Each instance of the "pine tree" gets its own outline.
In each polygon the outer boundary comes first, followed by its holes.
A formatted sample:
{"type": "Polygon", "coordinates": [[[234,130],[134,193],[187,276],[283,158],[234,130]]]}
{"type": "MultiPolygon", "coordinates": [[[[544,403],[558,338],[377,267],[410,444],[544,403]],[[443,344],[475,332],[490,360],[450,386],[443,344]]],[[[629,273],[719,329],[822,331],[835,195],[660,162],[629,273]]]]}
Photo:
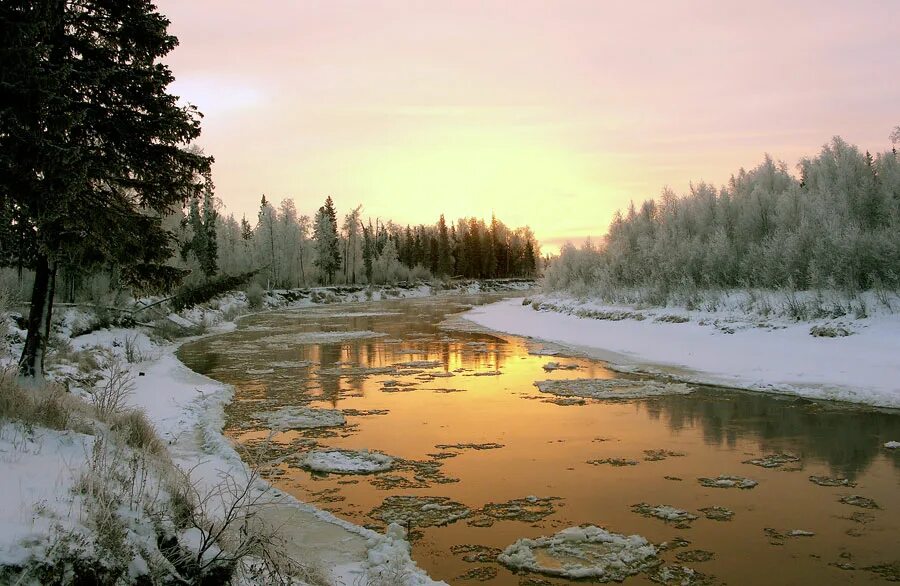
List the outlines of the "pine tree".
{"type": "Polygon", "coordinates": [[[373,271],[373,262],[377,254],[372,231],[371,220],[368,227],[362,225],[363,239],[363,259],[366,281],[370,284],[372,283],[373,271]]]}
{"type": "Polygon", "coordinates": [[[200,133],[199,114],[191,107],[181,107],[166,90],[174,77],[161,59],[177,45],[177,39],[167,33],[168,22],[150,2],[84,0],[78,3],[55,0],[5,0],[0,7],[0,209],[15,215],[17,235],[27,243],[26,251],[2,262],[17,263],[35,270],[25,346],[18,366],[24,376],[40,376],[51,315],[57,268],[63,262],[85,267],[115,266],[123,282],[144,290],[172,287],[184,273],[166,264],[172,252],[172,235],[162,228],[162,218],[200,192],[212,159],[184,148],[200,133]]]}
{"type": "Polygon", "coordinates": [[[316,256],[315,265],[319,268],[321,280],[326,284],[331,284],[337,271],[341,269],[341,255],[336,224],[336,215],[331,197],[327,196],[324,206],[320,207],[317,213],[314,228],[314,238],[316,242],[316,256]]]}
{"type": "Polygon", "coordinates": [[[240,228],[241,238],[246,241],[252,240],[253,234],[253,230],[251,225],[244,214],[241,220],[240,228]]]}
{"type": "Polygon", "coordinates": [[[437,273],[443,276],[451,276],[453,269],[453,260],[451,254],[451,243],[448,234],[446,222],[443,214],[441,214],[438,224],[438,264],[437,273]]]}

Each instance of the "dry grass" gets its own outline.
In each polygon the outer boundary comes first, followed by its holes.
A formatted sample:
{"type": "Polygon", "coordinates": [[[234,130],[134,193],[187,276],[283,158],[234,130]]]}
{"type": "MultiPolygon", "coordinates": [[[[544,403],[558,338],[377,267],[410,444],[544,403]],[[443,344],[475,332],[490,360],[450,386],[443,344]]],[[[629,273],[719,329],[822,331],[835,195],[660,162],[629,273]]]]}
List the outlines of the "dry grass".
{"type": "Polygon", "coordinates": [[[84,433],[90,433],[89,423],[93,414],[90,406],[68,393],[60,385],[35,383],[31,388],[23,388],[16,379],[17,375],[14,367],[0,371],[0,420],[18,421],[28,425],[44,427],[55,430],[63,430],[70,429],[84,433]]]}
{"type": "Polygon", "coordinates": [[[131,409],[114,413],[108,418],[111,430],[117,434],[131,449],[142,451],[155,456],[160,456],[166,453],[165,445],[158,435],[155,428],[147,418],[143,411],[136,409],[131,409]]]}

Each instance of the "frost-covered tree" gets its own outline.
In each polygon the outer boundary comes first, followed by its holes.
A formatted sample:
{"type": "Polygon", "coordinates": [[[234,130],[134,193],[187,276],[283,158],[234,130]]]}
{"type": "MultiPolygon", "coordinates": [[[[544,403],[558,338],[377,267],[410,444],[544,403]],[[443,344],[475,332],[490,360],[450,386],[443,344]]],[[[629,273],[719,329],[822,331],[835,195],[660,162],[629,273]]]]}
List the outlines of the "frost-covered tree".
{"type": "Polygon", "coordinates": [[[658,202],[650,200],[639,206],[630,205],[626,214],[616,213],[601,249],[565,247],[546,275],[547,287],[609,294],[614,297],[616,288],[639,288],[656,291],[663,300],[670,291],[687,287],[841,288],[852,291],[873,287],[900,287],[900,163],[894,151],[871,156],[835,136],[815,157],[801,159],[796,178],[768,155],[756,169],[738,171],[721,190],[700,182],[681,198],[666,188],[658,202]]]}

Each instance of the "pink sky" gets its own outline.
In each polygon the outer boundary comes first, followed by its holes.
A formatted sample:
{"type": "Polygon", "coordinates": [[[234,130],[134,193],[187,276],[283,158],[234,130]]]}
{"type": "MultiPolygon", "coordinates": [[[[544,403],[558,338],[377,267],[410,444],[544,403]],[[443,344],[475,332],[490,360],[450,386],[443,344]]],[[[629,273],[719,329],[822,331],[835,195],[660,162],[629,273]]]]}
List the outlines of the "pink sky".
{"type": "Polygon", "coordinates": [[[205,113],[200,145],[216,158],[214,181],[227,210],[254,220],[261,193],[276,201],[293,196],[301,213],[312,213],[330,193],[341,213],[361,203],[366,214],[406,223],[433,223],[439,214],[489,217],[492,210],[510,226],[530,224],[548,252],[564,240],[603,234],[615,210],[634,200],[657,196],[665,184],[683,192],[691,181],[705,180],[721,186],[737,168],[755,166],[766,151],[792,166],[836,134],[872,152],[890,149],[889,133],[900,121],[899,1],[894,0],[846,2],[632,2],[430,1],[408,2],[165,0],[159,2],[181,44],[168,58],[177,80],[172,90],[205,113]]]}

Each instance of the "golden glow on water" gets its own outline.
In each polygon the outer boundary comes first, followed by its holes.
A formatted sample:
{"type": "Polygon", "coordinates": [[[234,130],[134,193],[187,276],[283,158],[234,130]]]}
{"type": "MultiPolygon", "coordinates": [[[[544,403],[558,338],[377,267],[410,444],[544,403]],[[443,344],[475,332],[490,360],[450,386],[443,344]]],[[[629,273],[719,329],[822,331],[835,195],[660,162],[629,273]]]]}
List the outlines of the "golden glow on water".
{"type": "MultiPolygon", "coordinates": [[[[561,498],[553,515],[536,522],[501,520],[488,527],[471,526],[466,518],[446,526],[425,528],[413,546],[414,559],[434,577],[453,583],[479,583],[458,578],[473,568],[491,566],[498,570],[493,584],[518,585],[520,578],[497,564],[469,564],[450,551],[453,545],[472,544],[503,548],[519,538],[548,535],[569,526],[590,523],[624,534],[638,533],[657,544],[677,536],[690,540],[690,546],[660,554],[667,564],[686,565],[732,584],[877,583],[880,576],[861,568],[896,561],[900,532],[900,458],[880,445],[900,436],[900,414],[834,407],[791,398],[704,388],[690,395],[564,406],[552,403],[533,386],[534,381],[553,378],[609,378],[620,376],[592,360],[531,355],[528,340],[438,329],[436,323],[480,298],[451,298],[336,306],[252,316],[235,332],[189,344],[179,354],[189,367],[236,386],[235,402],[230,406],[227,433],[238,443],[256,446],[270,434],[251,414],[296,404],[352,410],[388,410],[388,414],[347,414],[347,426],[330,435],[296,430],[273,435],[271,451],[290,456],[270,478],[276,486],[356,523],[378,525],[367,514],[391,495],[444,496],[474,509],[531,495],[561,498]],[[315,476],[295,466],[304,439],[328,448],[373,449],[407,460],[438,462],[445,484],[430,480],[425,488],[386,488],[371,484],[379,475],[315,476]],[[632,513],[632,504],[672,505],[700,516],[688,529],[632,513]],[[303,331],[376,331],[387,336],[325,344],[302,344],[303,331]],[[696,478],[737,474],[760,481],[753,490],[703,488],[696,478]],[[352,368],[374,368],[421,360],[439,361],[440,367],[419,372],[352,375],[352,368]],[[802,460],[770,470],[747,464],[743,461],[780,451],[798,455],[802,460]],[[845,476],[858,483],[856,488],[826,488],[808,481],[810,475],[845,476]],[[736,513],[732,522],[706,520],[698,509],[714,505],[727,507],[736,513]],[[875,500],[881,508],[868,511],[837,502],[840,497],[856,493],[875,500]],[[814,532],[816,536],[789,538],[774,546],[766,527],[783,533],[796,528],[814,532]],[[713,560],[679,563],[675,557],[682,550],[712,551],[713,560]],[[500,449],[438,449],[437,444],[503,443],[500,449]],[[618,467],[586,463],[607,457],[638,460],[638,465],[618,467]],[[686,454],[659,461],[645,461],[645,451],[662,449],[686,454]],[[543,371],[550,360],[578,366],[578,370],[543,371]],[[414,385],[397,392],[383,391],[387,379],[414,385]],[[388,312],[392,315],[347,316],[348,312],[388,312]],[[457,452],[455,457],[435,459],[434,453],[457,452]],[[427,377],[428,372],[454,375],[427,377]]],[[[412,471],[386,472],[412,480],[412,471]]],[[[629,582],[647,582],[643,575],[629,582]]]]}

